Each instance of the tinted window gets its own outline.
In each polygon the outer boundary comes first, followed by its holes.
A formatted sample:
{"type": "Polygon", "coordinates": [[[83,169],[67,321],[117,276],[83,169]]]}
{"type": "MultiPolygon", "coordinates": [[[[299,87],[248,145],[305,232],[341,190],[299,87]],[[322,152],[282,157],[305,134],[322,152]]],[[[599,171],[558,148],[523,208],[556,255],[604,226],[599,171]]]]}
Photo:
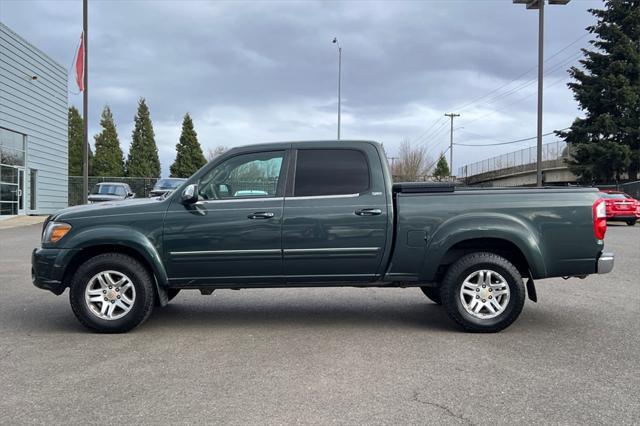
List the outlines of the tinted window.
{"type": "Polygon", "coordinates": [[[355,194],[363,192],[369,189],[369,169],[365,155],[361,151],[346,149],[306,149],[298,151],[297,158],[294,188],[294,196],[309,196],[355,194]]]}
{"type": "Polygon", "coordinates": [[[250,198],[272,197],[276,195],[284,155],[284,151],[276,151],[272,152],[263,152],[240,155],[231,158],[216,166],[200,179],[199,190],[199,195],[205,199],[250,198]]]}

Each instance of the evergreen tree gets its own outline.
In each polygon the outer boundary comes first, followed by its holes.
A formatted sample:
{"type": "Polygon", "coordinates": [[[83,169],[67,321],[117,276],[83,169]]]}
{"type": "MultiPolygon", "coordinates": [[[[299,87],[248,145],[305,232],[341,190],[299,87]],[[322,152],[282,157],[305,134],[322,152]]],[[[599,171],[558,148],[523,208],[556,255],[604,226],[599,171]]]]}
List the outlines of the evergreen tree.
{"type": "Polygon", "coordinates": [[[442,178],[449,176],[450,176],[450,172],[448,164],[443,153],[441,153],[438,161],[435,168],[433,175],[438,181],[442,180],[442,178]]]}
{"type": "MultiPolygon", "coordinates": [[[[82,176],[83,172],[82,168],[83,148],[83,120],[77,108],[71,106],[68,110],[68,176],[82,176]]],[[[92,162],[93,156],[89,145],[89,175],[91,175],[92,169],[92,162]]]]}
{"type": "Polygon", "coordinates": [[[201,147],[197,139],[197,134],[194,128],[193,122],[188,112],[184,118],[182,125],[182,132],[179,141],[176,146],[176,158],[170,169],[170,177],[188,178],[201,167],[207,163],[201,147]]]}
{"type": "Polygon", "coordinates": [[[112,113],[109,107],[105,106],[103,110],[100,123],[102,127],[102,132],[95,136],[95,153],[93,171],[93,176],[98,176],[119,177],[124,176],[124,164],[123,155],[117,133],[112,113]]]}
{"type": "Polygon", "coordinates": [[[640,162],[640,0],[605,0],[605,9],[588,9],[597,19],[596,24],[586,29],[597,37],[590,42],[595,49],[583,49],[584,58],[580,62],[584,68],[571,67],[569,73],[575,81],[568,84],[584,113],[584,118],[577,118],[568,131],[558,132],[571,146],[570,170],[576,174],[582,182],[598,181],[603,182],[620,178],[620,174],[626,171],[632,180],[637,179],[640,162]]]}
{"type": "Polygon", "coordinates": [[[155,141],[153,128],[148,107],[143,97],[139,102],[138,109],[135,118],[135,122],[134,129],[132,133],[132,141],[129,150],[126,166],[126,174],[130,177],[145,177],[160,178],[160,163],[158,155],[158,150],[155,141]]]}

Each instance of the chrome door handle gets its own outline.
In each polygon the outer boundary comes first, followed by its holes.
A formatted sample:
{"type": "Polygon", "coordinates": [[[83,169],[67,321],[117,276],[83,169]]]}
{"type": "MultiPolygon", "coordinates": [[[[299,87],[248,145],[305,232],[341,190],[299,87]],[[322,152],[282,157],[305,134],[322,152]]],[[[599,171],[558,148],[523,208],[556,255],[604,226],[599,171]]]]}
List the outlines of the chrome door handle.
{"type": "Polygon", "coordinates": [[[273,212],[256,212],[247,216],[250,219],[267,219],[275,217],[273,212]]]}
{"type": "Polygon", "coordinates": [[[382,214],[382,210],[378,208],[367,208],[363,209],[355,210],[355,214],[361,216],[371,216],[380,215],[382,214]]]}

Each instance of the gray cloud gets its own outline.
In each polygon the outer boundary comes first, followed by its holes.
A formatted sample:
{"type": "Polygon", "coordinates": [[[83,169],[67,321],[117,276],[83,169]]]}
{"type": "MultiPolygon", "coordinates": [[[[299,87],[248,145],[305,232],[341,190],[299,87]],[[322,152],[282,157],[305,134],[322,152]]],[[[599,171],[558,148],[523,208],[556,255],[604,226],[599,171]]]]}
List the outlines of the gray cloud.
{"type": "MultiPolygon", "coordinates": [[[[144,96],[150,106],[165,175],[173,158],[182,116],[191,112],[204,149],[220,144],[232,146],[251,142],[335,138],[337,53],[331,39],[337,35],[343,47],[343,138],[367,138],[382,141],[392,155],[403,138],[415,139],[451,108],[458,107],[506,83],[537,64],[537,14],[507,0],[501,1],[335,2],[331,1],[297,2],[117,1],[90,1],[90,125],[92,133],[98,132],[99,112],[106,102],[112,107],[126,152],[138,97],[144,96]]],[[[81,29],[81,1],[31,1],[3,0],[0,6],[0,20],[64,65],[70,66],[81,29]]],[[[456,136],[466,143],[488,143],[478,134],[501,142],[535,135],[535,83],[493,101],[491,96],[462,110],[455,127],[464,127],[456,136]]],[[[565,84],[567,66],[576,61],[578,49],[587,44],[587,36],[548,62],[548,69],[558,68],[547,76],[545,131],[566,127],[579,112],[565,84]]],[[[547,57],[578,39],[593,21],[586,8],[602,5],[600,1],[574,0],[566,6],[547,8],[547,57]]],[[[528,145],[487,148],[455,148],[455,166],[528,145]]],[[[434,156],[447,145],[446,126],[436,123],[434,136],[426,140],[434,156]]],[[[534,70],[497,94],[536,78],[534,70]]],[[[70,103],[80,106],[82,97],[70,94],[70,103]]]]}

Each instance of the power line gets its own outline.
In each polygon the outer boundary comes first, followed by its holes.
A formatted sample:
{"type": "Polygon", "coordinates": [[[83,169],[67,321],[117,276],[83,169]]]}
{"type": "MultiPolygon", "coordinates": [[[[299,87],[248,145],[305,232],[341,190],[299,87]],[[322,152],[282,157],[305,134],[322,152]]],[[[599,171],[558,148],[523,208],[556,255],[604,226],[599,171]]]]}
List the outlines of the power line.
{"type": "MultiPolygon", "coordinates": [[[[455,110],[462,110],[473,104],[506,87],[519,80],[526,75],[533,71],[537,69],[537,64],[516,77],[510,81],[494,89],[483,95],[456,108],[452,108],[455,110]]],[[[555,57],[580,41],[584,38],[589,35],[589,33],[585,33],[578,38],[550,56],[544,61],[545,63],[555,57]]]]}
{"type": "MultiPolygon", "coordinates": [[[[456,143],[453,145],[472,147],[477,147],[496,146],[512,144],[537,139],[537,136],[526,138],[511,141],[489,144],[472,144],[456,143]]],[[[554,134],[556,131],[552,131],[553,132],[546,133],[542,135],[542,137],[554,134]]],[[[563,131],[569,129],[569,127],[561,129],[557,131],[563,131]]]]}

